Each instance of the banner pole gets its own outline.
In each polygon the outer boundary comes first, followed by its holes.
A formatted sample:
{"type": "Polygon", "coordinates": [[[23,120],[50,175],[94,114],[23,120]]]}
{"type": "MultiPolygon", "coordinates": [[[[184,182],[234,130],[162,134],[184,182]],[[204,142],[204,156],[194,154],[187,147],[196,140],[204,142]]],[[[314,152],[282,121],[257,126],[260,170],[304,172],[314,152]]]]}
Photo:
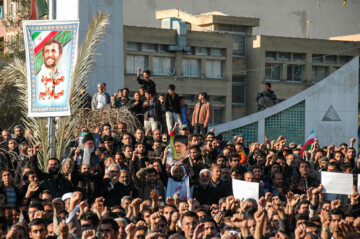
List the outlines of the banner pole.
{"type": "MultiPolygon", "coordinates": [[[[54,117],[48,117],[48,135],[49,153],[49,158],[52,158],[54,155],[54,149],[53,151],[54,144],[53,146],[54,138],[54,127],[53,123],[54,121],[54,117]]],[[[49,0],[49,20],[56,20],[56,13],[55,8],[56,10],[55,1],[57,0],[49,0]]]]}

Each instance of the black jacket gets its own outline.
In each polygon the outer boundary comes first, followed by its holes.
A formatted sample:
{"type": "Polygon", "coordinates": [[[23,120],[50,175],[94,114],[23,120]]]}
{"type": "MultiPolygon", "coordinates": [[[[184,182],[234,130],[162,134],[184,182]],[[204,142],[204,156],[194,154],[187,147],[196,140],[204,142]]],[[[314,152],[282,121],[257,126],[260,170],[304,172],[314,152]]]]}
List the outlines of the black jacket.
{"type": "Polygon", "coordinates": [[[152,92],[155,96],[156,92],[156,85],[150,78],[149,81],[146,81],[142,79],[139,77],[137,77],[137,81],[140,85],[144,87],[146,91],[148,90],[152,92]]]}
{"type": "Polygon", "coordinates": [[[180,102],[180,98],[176,92],[173,98],[170,94],[167,94],[165,100],[165,105],[166,111],[175,112],[173,113],[181,114],[180,102]]]}
{"type": "MultiPolygon", "coordinates": [[[[161,104],[159,100],[155,98],[154,97],[153,104],[154,104],[153,108],[154,114],[153,116],[155,121],[160,121],[162,117],[161,112],[161,104]]],[[[148,120],[150,118],[148,117],[149,111],[149,106],[144,106],[144,104],[142,108],[143,110],[144,116],[144,120],[148,120]]],[[[149,100],[144,101],[149,103],[149,100]]]]}

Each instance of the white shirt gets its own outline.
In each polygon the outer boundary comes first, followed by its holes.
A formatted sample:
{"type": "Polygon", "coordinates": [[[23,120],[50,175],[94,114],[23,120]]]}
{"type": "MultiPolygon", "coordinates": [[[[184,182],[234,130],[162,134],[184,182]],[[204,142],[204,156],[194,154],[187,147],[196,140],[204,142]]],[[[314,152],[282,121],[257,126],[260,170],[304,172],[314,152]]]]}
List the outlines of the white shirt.
{"type": "Polygon", "coordinates": [[[102,94],[98,93],[97,98],[97,104],[96,108],[98,109],[102,109],[106,107],[106,97],[104,93],[102,94]]]}

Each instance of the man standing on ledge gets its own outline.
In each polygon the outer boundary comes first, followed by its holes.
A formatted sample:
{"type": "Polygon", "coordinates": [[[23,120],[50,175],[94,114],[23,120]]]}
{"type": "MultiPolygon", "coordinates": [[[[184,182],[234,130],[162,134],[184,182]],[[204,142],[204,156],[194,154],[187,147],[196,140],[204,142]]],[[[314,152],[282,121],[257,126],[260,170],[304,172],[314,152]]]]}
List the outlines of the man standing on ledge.
{"type": "Polygon", "coordinates": [[[148,70],[144,70],[143,73],[144,79],[142,79],[140,78],[140,74],[141,68],[139,67],[137,71],[137,80],[140,85],[144,87],[145,91],[149,91],[153,93],[154,97],[156,94],[156,84],[150,78],[150,71],[148,70]]]}
{"type": "Polygon", "coordinates": [[[210,121],[211,117],[212,108],[211,104],[207,101],[207,92],[203,92],[198,95],[198,99],[199,101],[195,106],[193,113],[192,120],[192,125],[194,128],[194,134],[200,134],[205,135],[207,132],[208,125],[210,121]]]}

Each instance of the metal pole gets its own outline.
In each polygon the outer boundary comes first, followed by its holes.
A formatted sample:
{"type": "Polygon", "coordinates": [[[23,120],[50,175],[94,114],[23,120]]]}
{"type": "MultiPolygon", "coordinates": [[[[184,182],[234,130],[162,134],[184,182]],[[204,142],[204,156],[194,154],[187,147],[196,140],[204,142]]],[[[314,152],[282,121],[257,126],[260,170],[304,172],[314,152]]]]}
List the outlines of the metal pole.
{"type": "MultiPolygon", "coordinates": [[[[50,158],[54,156],[53,144],[54,140],[54,127],[53,123],[54,121],[54,117],[48,117],[48,134],[49,152],[49,156],[50,158]]],[[[56,4],[55,0],[49,0],[49,20],[55,20],[56,18],[56,10],[55,12],[56,7],[55,4],[56,4]]]]}

